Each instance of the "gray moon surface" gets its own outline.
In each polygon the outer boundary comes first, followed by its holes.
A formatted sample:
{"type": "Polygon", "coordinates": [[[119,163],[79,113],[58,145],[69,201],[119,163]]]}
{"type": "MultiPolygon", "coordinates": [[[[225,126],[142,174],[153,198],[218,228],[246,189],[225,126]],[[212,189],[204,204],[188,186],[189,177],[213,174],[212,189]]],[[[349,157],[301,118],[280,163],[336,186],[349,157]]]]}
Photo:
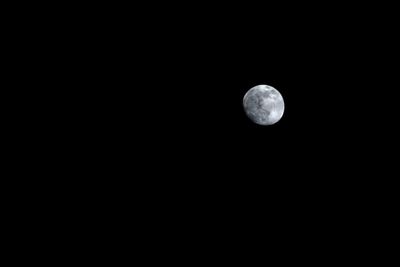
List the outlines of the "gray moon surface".
{"type": "Polygon", "coordinates": [[[282,118],[284,111],[285,107],[283,98],[279,91],[272,86],[264,85],[257,85],[249,90],[245,95],[243,99],[243,106],[247,116],[252,121],[257,124],[262,125],[272,125],[278,122],[282,118]]]}

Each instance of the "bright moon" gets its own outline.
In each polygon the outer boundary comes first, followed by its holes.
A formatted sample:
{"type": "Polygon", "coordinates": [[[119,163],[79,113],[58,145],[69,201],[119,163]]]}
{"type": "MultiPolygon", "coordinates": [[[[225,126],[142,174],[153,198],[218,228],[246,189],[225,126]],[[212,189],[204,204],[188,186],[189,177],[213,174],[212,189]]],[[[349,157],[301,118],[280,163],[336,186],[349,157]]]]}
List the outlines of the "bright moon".
{"type": "Polygon", "coordinates": [[[245,95],[243,99],[243,103],[244,109],[246,113],[250,120],[257,124],[262,125],[271,125],[276,123],[282,118],[284,111],[284,103],[283,98],[279,91],[272,87],[267,85],[257,85],[249,90],[245,95]]]}

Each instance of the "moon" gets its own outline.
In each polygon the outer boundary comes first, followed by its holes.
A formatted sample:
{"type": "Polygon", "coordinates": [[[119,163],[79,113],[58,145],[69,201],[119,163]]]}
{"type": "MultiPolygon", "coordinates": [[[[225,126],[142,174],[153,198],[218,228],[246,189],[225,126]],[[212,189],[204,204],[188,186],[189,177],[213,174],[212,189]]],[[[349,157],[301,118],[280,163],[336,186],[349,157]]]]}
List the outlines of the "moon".
{"type": "Polygon", "coordinates": [[[280,93],[278,90],[271,86],[265,85],[257,85],[249,90],[245,95],[243,99],[243,106],[247,116],[253,122],[259,125],[272,125],[278,122],[282,118],[284,111],[285,107],[282,95],[280,93]]]}

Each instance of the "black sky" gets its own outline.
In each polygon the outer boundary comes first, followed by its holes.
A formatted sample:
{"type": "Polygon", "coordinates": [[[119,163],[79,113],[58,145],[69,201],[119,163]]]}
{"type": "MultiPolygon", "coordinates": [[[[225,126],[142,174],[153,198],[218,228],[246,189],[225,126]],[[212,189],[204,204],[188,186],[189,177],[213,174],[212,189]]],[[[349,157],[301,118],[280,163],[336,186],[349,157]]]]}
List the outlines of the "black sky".
{"type": "MultiPolygon", "coordinates": [[[[300,248],[310,237],[309,233],[329,242],[335,235],[344,240],[369,218],[372,209],[382,212],[392,201],[396,172],[393,166],[398,152],[397,107],[397,47],[393,27],[397,24],[389,9],[336,3],[282,3],[278,5],[224,5],[152,3],[147,7],[102,4],[56,9],[34,19],[39,23],[26,23],[20,50],[23,64],[30,74],[19,78],[28,84],[26,93],[21,93],[37,112],[22,112],[28,123],[22,123],[21,139],[32,146],[24,156],[32,162],[32,167],[21,164],[20,168],[28,170],[30,183],[56,196],[44,200],[55,205],[48,214],[53,217],[53,210],[65,212],[54,199],[61,198],[80,228],[85,216],[93,223],[86,223],[98,239],[105,229],[126,231],[118,235],[125,238],[128,229],[144,235],[144,243],[163,239],[162,250],[178,239],[177,232],[191,241],[203,240],[207,248],[219,237],[240,248],[249,244],[264,248],[263,243],[275,234],[278,244],[293,240],[300,248]],[[285,101],[285,114],[277,124],[267,127],[253,124],[245,115],[242,105],[243,96],[250,88],[260,84],[271,85],[280,91],[285,101]],[[33,179],[39,168],[51,178],[33,179]],[[106,226],[97,231],[96,226],[113,221],[117,227],[106,226]]],[[[373,227],[359,232],[359,236],[365,238],[373,227]]]]}

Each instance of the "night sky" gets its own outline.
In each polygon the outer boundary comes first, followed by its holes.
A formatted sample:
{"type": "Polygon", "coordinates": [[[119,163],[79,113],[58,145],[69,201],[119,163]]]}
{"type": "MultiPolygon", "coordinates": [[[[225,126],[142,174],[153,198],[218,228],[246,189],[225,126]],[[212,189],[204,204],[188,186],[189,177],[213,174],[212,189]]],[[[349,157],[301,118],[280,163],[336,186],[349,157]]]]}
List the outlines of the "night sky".
{"type": "Polygon", "coordinates": [[[255,6],[230,3],[223,6],[188,3],[168,3],[146,6],[114,6],[110,3],[55,9],[41,17],[28,10],[37,23],[24,23],[18,50],[23,60],[14,63],[29,71],[14,80],[26,83],[27,92],[17,91],[29,105],[29,112],[21,111],[24,122],[15,119],[15,124],[24,126],[18,133],[23,149],[14,151],[31,161],[30,166],[19,164],[18,168],[29,171],[27,190],[54,206],[47,214],[50,224],[59,219],[52,215],[57,212],[68,225],[57,230],[69,229],[80,240],[90,232],[98,244],[116,245],[124,242],[107,242],[106,230],[130,243],[138,241],[141,249],[155,256],[151,249],[155,244],[163,250],[175,242],[186,248],[173,250],[180,255],[193,248],[185,244],[197,242],[220,253],[225,248],[230,251],[229,244],[240,251],[247,248],[259,255],[269,250],[263,245],[268,244],[287,257],[286,245],[303,248],[307,240],[318,246],[307,251],[317,255],[320,242],[335,240],[344,246],[350,236],[363,242],[377,226],[367,227],[365,223],[395,213],[388,203],[397,203],[396,181],[398,145],[397,114],[398,68],[395,20],[385,8],[332,3],[285,3],[278,5],[255,6]],[[285,113],[279,122],[271,126],[258,126],[247,119],[242,105],[243,97],[250,88],[261,84],[273,86],[282,94],[285,102],[285,113]],[[30,184],[41,189],[44,193],[32,190],[30,184]]]}

